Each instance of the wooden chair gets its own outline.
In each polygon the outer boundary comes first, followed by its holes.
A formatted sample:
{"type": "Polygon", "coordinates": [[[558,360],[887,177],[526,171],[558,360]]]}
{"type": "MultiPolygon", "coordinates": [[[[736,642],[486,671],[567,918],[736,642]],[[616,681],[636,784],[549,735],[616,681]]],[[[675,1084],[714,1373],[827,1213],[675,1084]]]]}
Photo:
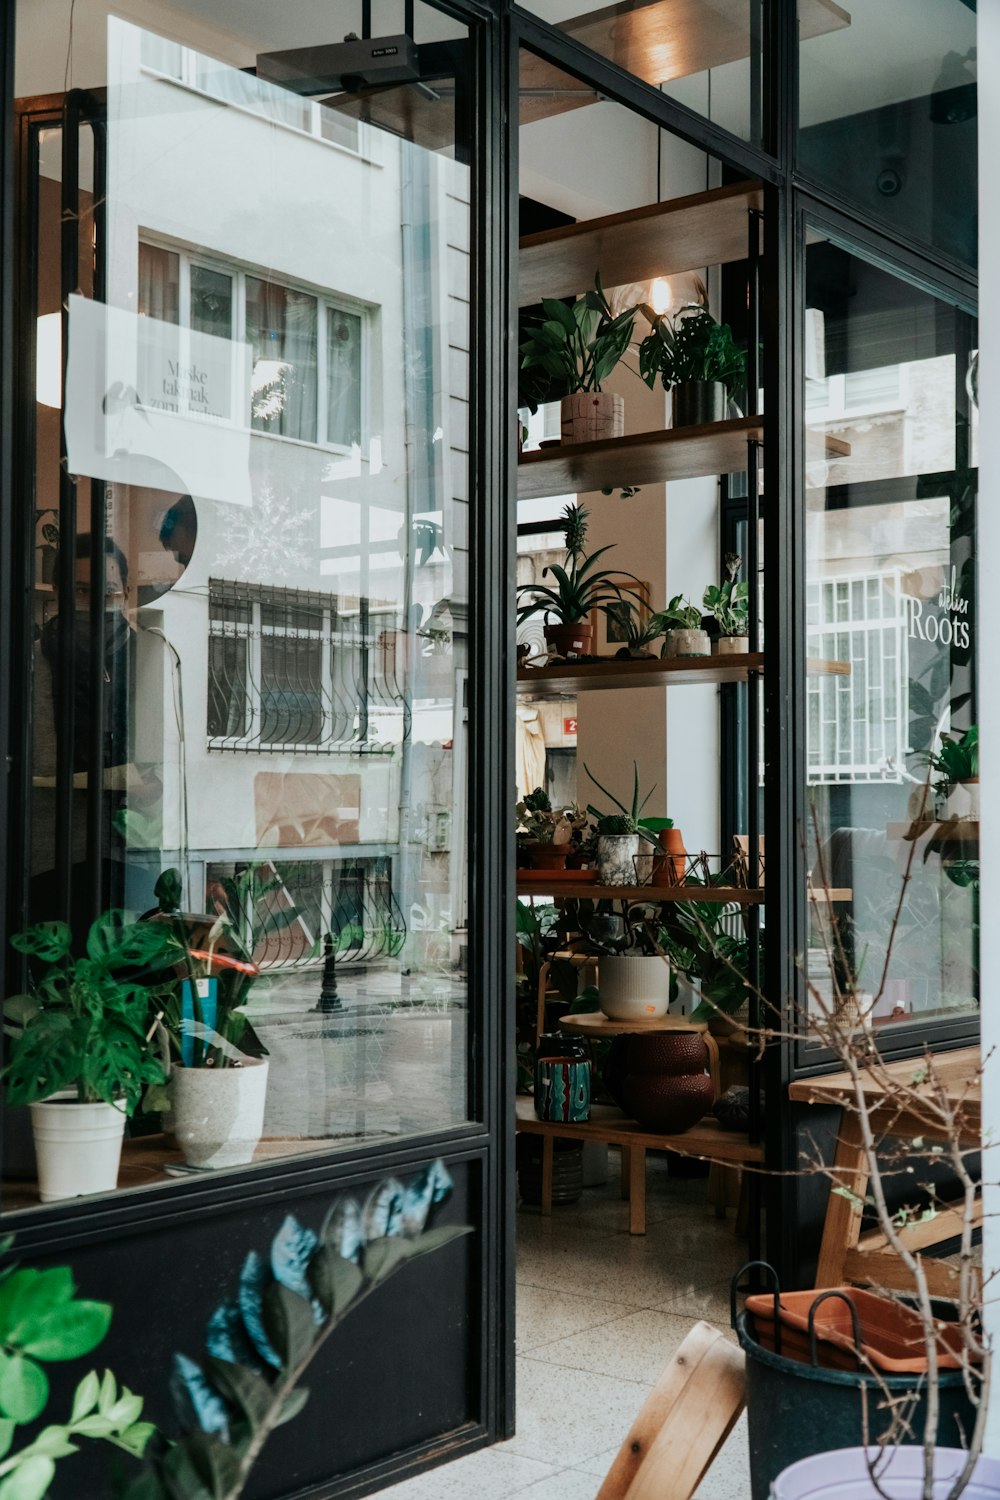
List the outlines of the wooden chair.
{"type": "Polygon", "coordinates": [[[695,1324],[645,1401],[598,1492],[598,1500],[690,1500],[739,1417],[745,1403],[744,1355],[719,1331],[703,1321],[695,1324]]]}

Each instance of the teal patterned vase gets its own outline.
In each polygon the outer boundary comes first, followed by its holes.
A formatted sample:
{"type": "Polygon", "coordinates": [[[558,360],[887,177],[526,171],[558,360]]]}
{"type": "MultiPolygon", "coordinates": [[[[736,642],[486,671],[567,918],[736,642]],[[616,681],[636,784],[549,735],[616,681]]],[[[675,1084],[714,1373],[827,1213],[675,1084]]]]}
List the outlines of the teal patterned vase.
{"type": "Polygon", "coordinates": [[[534,1105],[536,1115],[541,1119],[564,1123],[579,1123],[589,1120],[591,1097],[591,1065],[586,1042],[550,1033],[540,1038],[536,1055],[534,1079],[534,1105]]]}

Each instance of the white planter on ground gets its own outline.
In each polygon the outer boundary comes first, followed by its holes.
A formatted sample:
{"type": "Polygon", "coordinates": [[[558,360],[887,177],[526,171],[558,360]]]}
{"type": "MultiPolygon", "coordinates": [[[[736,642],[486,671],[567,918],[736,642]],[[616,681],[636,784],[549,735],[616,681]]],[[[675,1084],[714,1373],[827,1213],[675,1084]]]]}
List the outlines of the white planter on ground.
{"type": "Polygon", "coordinates": [[[639,834],[598,835],[597,853],[598,867],[598,884],[609,886],[634,886],[638,883],[634,859],[638,852],[639,834]]]}
{"type": "Polygon", "coordinates": [[[735,635],[733,636],[720,636],[716,644],[716,653],[720,656],[742,654],[748,653],[748,637],[744,635],[735,635]]]}
{"type": "Polygon", "coordinates": [[[611,1019],[625,1021],[660,1018],[667,1013],[670,995],[670,965],[657,955],[649,956],[624,954],[602,957],[599,962],[599,1002],[602,1012],[611,1019]]]}
{"type": "Polygon", "coordinates": [[[43,1203],[85,1195],[112,1191],[116,1188],[126,1116],[123,1101],[121,1109],[103,1102],[80,1103],[74,1094],[66,1093],[30,1105],[38,1172],[39,1195],[43,1203]]]}
{"type": "Polygon", "coordinates": [[[609,392],[584,392],[563,397],[561,401],[561,440],[563,444],[590,442],[622,437],[624,433],[624,405],[622,396],[609,392]]]}
{"type": "Polygon", "coordinates": [[[269,1060],[246,1058],[240,1066],[225,1068],[188,1068],[175,1066],[171,1075],[174,1131],[187,1165],[202,1169],[231,1167],[249,1163],[262,1135],[269,1060]]]}
{"type": "Polygon", "coordinates": [[[980,810],[979,779],[951,784],[946,795],[941,799],[939,816],[943,819],[959,819],[967,821],[980,821],[980,810]]]}
{"type": "MultiPolygon", "coordinates": [[[[771,1493],[775,1500],[877,1500],[881,1496],[889,1496],[893,1500],[920,1500],[924,1493],[925,1454],[921,1445],[910,1445],[884,1450],[870,1449],[879,1485],[877,1489],[871,1478],[864,1448],[840,1449],[814,1455],[788,1467],[773,1481],[771,1493]]],[[[934,1459],[934,1500],[945,1500],[965,1464],[966,1454],[961,1449],[938,1447],[934,1459]]],[[[1000,1494],[1000,1461],[990,1458],[979,1458],[967,1489],[963,1489],[964,1500],[995,1500],[1000,1494]]]]}
{"type": "Polygon", "coordinates": [[[711,643],[707,632],[701,629],[687,629],[680,628],[669,630],[665,636],[666,650],[665,654],[669,657],[694,657],[709,656],[711,652],[711,643]]]}

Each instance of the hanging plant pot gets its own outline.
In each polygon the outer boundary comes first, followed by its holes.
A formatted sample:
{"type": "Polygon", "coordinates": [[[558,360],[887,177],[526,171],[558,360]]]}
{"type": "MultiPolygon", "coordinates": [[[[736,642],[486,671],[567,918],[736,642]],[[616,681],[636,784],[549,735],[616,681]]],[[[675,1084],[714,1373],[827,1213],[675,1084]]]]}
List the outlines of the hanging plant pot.
{"type": "MultiPolygon", "coordinates": [[[[920,1500],[924,1493],[925,1457],[922,1447],[907,1446],[886,1449],[870,1449],[879,1487],[872,1481],[868,1456],[863,1448],[844,1448],[820,1453],[796,1463],[776,1477],[771,1493],[775,1500],[880,1500],[887,1495],[893,1500],[920,1500]]],[[[934,1454],[934,1500],[946,1500],[955,1480],[965,1467],[966,1455],[963,1450],[939,1447],[934,1454]]],[[[1000,1460],[982,1457],[977,1462],[968,1486],[963,1491],[963,1500],[993,1500],[1000,1495],[1000,1460]]]]}
{"type": "Polygon", "coordinates": [[[175,1067],[171,1075],[175,1135],[187,1165],[199,1169],[230,1167],[249,1163],[262,1135],[269,1060],[246,1057],[239,1066],[225,1068],[175,1067]]]}
{"type": "Polygon", "coordinates": [[[114,1191],[117,1183],[126,1115],[123,1100],[120,1108],[103,1102],[82,1103],[71,1092],[31,1104],[30,1108],[38,1171],[39,1197],[45,1203],[85,1195],[114,1191]]]}
{"type": "Polygon", "coordinates": [[[671,969],[669,964],[657,955],[648,956],[623,954],[601,957],[599,965],[599,1004],[604,1015],[615,1020],[655,1019],[666,1015],[669,1006],[671,969]]]}
{"type": "Polygon", "coordinates": [[[571,624],[553,625],[545,625],[544,630],[546,644],[551,652],[562,657],[588,656],[593,654],[593,627],[589,620],[582,620],[571,624]]]}
{"type": "Polygon", "coordinates": [[[711,655],[711,643],[707,632],[701,629],[676,628],[665,632],[665,656],[670,657],[705,657],[711,655]]]}
{"type": "Polygon", "coordinates": [[[592,391],[572,394],[561,399],[561,442],[566,445],[607,440],[624,436],[624,402],[621,396],[610,392],[592,391]]]}
{"type": "Polygon", "coordinates": [[[598,884],[608,886],[633,886],[638,885],[634,859],[638,852],[639,834],[604,834],[598,836],[597,845],[598,873],[598,884]]]}
{"type": "Polygon", "coordinates": [[[725,386],[722,382],[686,381],[672,387],[672,424],[675,428],[716,423],[725,420],[727,413],[727,395],[725,386]]]}
{"type": "Polygon", "coordinates": [[[716,643],[716,655],[721,656],[744,654],[748,653],[748,637],[744,635],[720,636],[716,643]]]}

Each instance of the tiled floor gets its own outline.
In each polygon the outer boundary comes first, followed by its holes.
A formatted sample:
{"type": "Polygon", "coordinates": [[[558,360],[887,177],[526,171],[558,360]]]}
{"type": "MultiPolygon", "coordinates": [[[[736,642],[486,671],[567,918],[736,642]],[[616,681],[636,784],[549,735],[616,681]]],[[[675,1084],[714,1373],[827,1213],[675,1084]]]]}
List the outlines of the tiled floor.
{"type": "MultiPolygon", "coordinates": [[[[718,1221],[706,1201],[706,1181],[669,1178],[665,1159],[651,1152],[647,1160],[648,1223],[645,1237],[628,1236],[627,1207],[620,1199],[617,1154],[611,1151],[609,1183],[586,1190],[579,1204],[555,1209],[550,1220],[527,1208],[519,1213],[517,1332],[517,1429],[514,1438],[384,1491],[388,1500],[484,1500],[592,1500],[651,1384],[698,1317],[728,1330],[728,1282],[746,1256],[731,1217],[718,1221]]],[[[745,1426],[741,1420],[701,1486],[696,1500],[747,1500],[749,1492],[745,1426]]]]}

